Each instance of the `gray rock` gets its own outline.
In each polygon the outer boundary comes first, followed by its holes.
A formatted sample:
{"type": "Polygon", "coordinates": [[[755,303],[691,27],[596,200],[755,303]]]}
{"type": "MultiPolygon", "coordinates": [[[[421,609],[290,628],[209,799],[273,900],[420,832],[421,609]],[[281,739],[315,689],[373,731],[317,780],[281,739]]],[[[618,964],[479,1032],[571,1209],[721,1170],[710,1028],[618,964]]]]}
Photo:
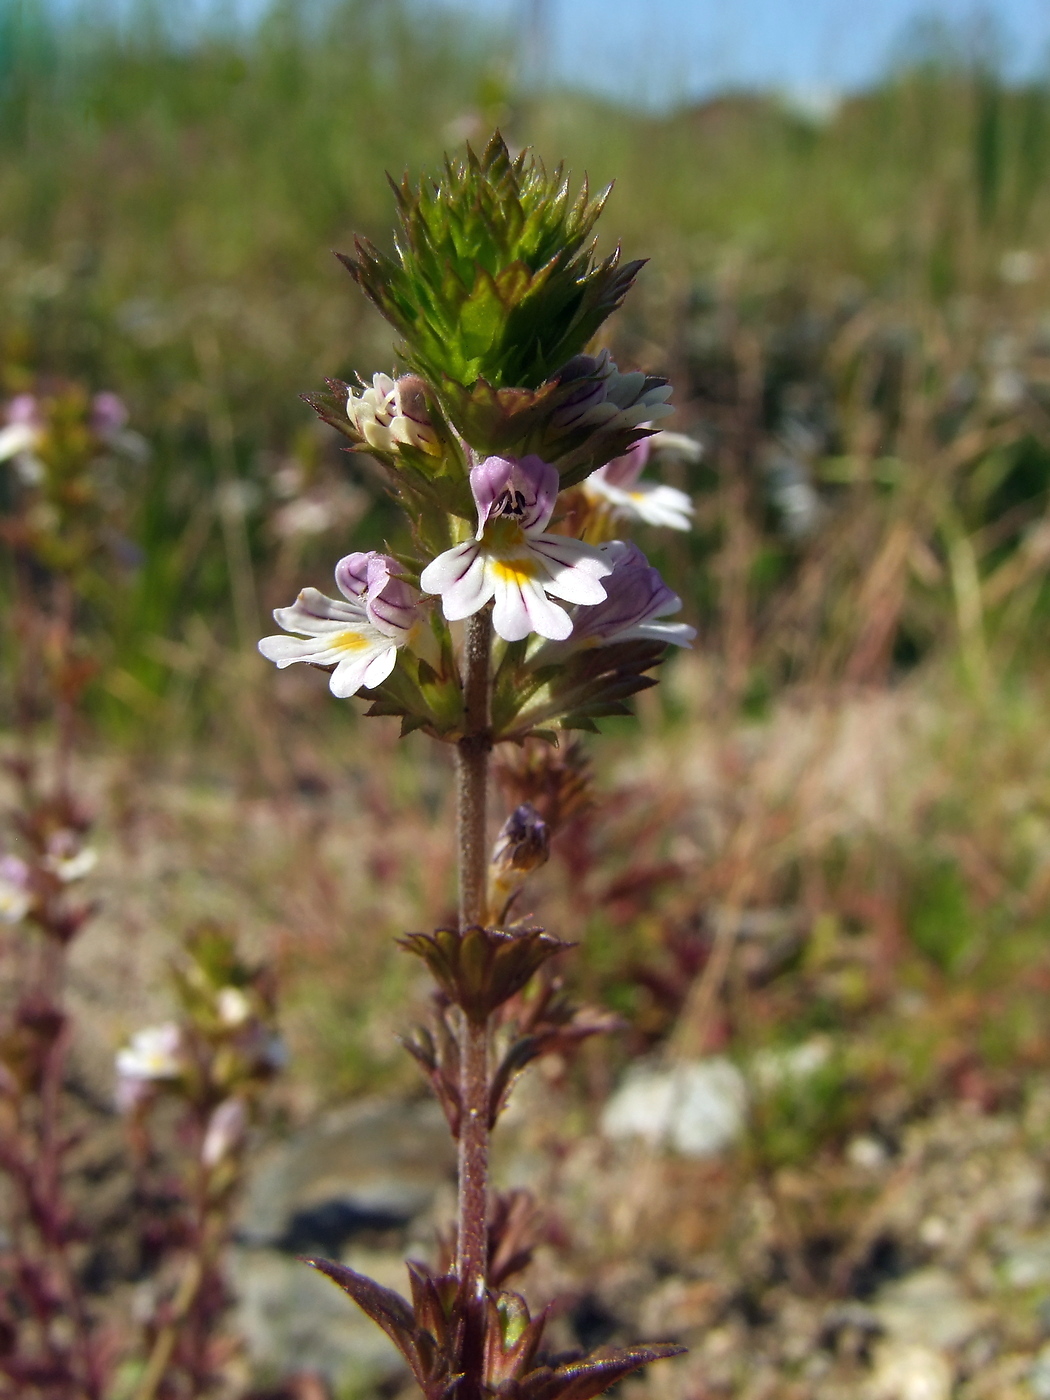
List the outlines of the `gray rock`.
{"type": "MultiPolygon", "coordinates": [[[[259,1381],[273,1382],[306,1365],[343,1391],[359,1393],[396,1376],[405,1365],[390,1340],[328,1280],[295,1258],[274,1251],[235,1249],[229,1265],[238,1290],[237,1324],[245,1343],[253,1371],[259,1381]]],[[[399,1291],[405,1292],[404,1265],[396,1281],[399,1291]]],[[[386,1266],[384,1283],[393,1284],[392,1268],[386,1266]]]]}
{"type": "Polygon", "coordinates": [[[372,1100],[350,1105],[263,1152],[253,1172],[238,1221],[238,1245],[231,1258],[231,1278],[238,1296],[237,1323],[244,1337],[252,1370],[261,1381],[277,1379],[308,1364],[341,1392],[358,1393],[396,1376],[404,1364],[390,1341],[335,1285],[292,1256],[303,1253],[335,1258],[406,1294],[404,1255],[409,1233],[416,1237],[429,1235],[434,1204],[453,1174],[456,1154],[438,1105],[372,1100]]]}
{"type": "Polygon", "coordinates": [[[953,1276],[944,1269],[929,1268],[914,1273],[882,1288],[871,1310],[890,1338],[901,1343],[916,1343],[942,1350],[951,1350],[961,1346],[990,1323],[994,1314],[989,1307],[972,1301],[965,1296],[953,1276]]]}
{"type": "Polygon", "coordinates": [[[1023,1289],[1050,1283],[1050,1237],[1044,1235],[1018,1241],[1006,1251],[1002,1260],[1002,1271],[1005,1282],[1011,1287],[1023,1289]]]}
{"type": "Polygon", "coordinates": [[[301,1237],[313,1213],[319,1229],[325,1230],[324,1212],[329,1213],[331,1233],[349,1239],[358,1234],[406,1227],[429,1209],[437,1192],[455,1173],[455,1153],[440,1106],[429,1100],[412,1104],[368,1099],[333,1113],[261,1154],[252,1174],[238,1221],[240,1243],[299,1251],[305,1246],[301,1237]]]}

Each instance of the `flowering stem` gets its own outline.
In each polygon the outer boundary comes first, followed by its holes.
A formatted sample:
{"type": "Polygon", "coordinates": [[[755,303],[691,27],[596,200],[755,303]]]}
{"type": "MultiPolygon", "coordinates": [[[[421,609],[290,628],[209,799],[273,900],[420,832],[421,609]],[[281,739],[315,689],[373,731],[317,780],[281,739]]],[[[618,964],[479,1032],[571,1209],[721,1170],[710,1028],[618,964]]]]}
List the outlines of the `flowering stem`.
{"type": "MultiPolygon", "coordinates": [[[[489,1128],[489,1020],[475,1021],[463,1016],[460,1045],[460,1084],[461,1112],[458,1166],[458,1229],[457,1272],[469,1306],[461,1361],[464,1371],[464,1397],[481,1394],[487,1272],[487,1220],[489,1128]]],[[[458,841],[461,930],[485,922],[487,861],[486,820],[488,761],[491,745],[489,722],[490,665],[492,630],[488,608],[469,620],[464,655],[464,735],[458,746],[458,841]]]]}
{"type": "Polygon", "coordinates": [[[464,734],[458,745],[458,804],[457,817],[459,868],[460,928],[484,923],[487,867],[486,821],[487,807],[488,758],[491,748],[491,733],[489,723],[490,665],[492,632],[489,608],[473,615],[468,622],[464,654],[464,734]]]}

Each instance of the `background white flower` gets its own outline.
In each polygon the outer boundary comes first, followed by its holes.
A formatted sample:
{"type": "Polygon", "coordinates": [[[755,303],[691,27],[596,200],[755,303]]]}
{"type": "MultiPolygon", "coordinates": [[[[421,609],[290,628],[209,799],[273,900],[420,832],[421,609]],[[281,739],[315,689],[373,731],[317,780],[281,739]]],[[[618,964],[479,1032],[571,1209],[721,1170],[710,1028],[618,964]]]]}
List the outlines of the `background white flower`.
{"type": "Polygon", "coordinates": [[[657,481],[639,480],[650,459],[654,446],[664,434],[657,434],[634,443],[622,456],[612,460],[583,480],[581,489],[593,507],[614,520],[637,520],[650,525],[684,531],[691,529],[694,508],[691,500],[685,492],[657,481]]]}

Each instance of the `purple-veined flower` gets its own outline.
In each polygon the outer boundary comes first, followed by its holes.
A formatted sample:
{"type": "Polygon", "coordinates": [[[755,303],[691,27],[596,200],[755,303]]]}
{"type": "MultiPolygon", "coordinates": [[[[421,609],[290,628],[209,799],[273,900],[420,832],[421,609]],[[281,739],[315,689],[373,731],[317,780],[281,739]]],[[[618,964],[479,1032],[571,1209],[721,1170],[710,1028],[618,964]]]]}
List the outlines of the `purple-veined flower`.
{"type": "Polygon", "coordinates": [[[32,908],[34,901],[31,885],[31,874],[29,866],[17,856],[7,854],[0,858],[0,922],[14,924],[21,922],[32,908]]]}
{"type": "Polygon", "coordinates": [[[342,599],[333,599],[312,588],[303,589],[292,606],[274,610],[274,618],[284,630],[297,636],[268,636],[258,643],[259,652],[282,669],[298,661],[333,669],[329,690],[339,698],[349,697],[362,688],[379,686],[392,672],[399,647],[422,643],[425,637],[417,590],[396,576],[399,566],[392,557],[372,551],[347,555],[336,566],[335,577],[342,599]]]}
{"type": "Polygon", "coordinates": [[[549,856],[550,829],[530,802],[518,806],[506,820],[498,835],[490,858],[488,878],[488,897],[491,916],[499,922],[504,920],[514,898],[530,873],[546,862],[549,856]]]}
{"type": "Polygon", "coordinates": [[[555,377],[563,385],[579,380],[578,387],[553,415],[552,426],[564,430],[582,428],[637,427],[672,413],[674,409],[666,402],[673,392],[667,381],[651,379],[641,372],[621,373],[605,348],[596,356],[581,354],[574,357],[561,368],[555,377]]]}
{"type": "Polygon", "coordinates": [[[207,1124],[201,1148],[201,1161],[206,1168],[213,1169],[234,1152],[242,1144],[248,1125],[248,1109],[243,1099],[235,1096],[224,1100],[212,1111],[207,1124]]]}
{"type": "Polygon", "coordinates": [[[567,641],[542,644],[532,656],[533,665],[549,664],[578,649],[636,640],[650,640],[689,648],[697,631],[687,624],[661,620],[682,608],[681,600],[666,584],[657,570],[634,543],[615,540],[600,547],[612,568],[605,581],[606,599],[593,607],[572,610],[573,631],[567,641]]]}
{"type": "Polygon", "coordinates": [[[347,413],[351,423],[367,445],[384,452],[395,452],[399,443],[413,446],[433,455],[440,454],[440,444],[427,414],[424,383],[418,376],[408,375],[396,380],[382,373],[375,373],[371,387],[364,388],[360,395],[348,392],[347,413]]]}
{"type": "Polygon", "coordinates": [[[595,511],[597,518],[594,534],[604,535],[606,527],[612,522],[637,520],[650,525],[682,530],[690,530],[694,507],[687,493],[659,482],[639,480],[661,435],[657,434],[634,443],[622,456],[612,460],[584,479],[580,488],[595,511]]]}
{"type": "Polygon", "coordinates": [[[552,640],[568,637],[573,627],[568,613],[550,600],[552,596],[570,603],[592,606],[606,597],[601,581],[611,567],[597,548],[574,539],[544,532],[553,512],[559,489],[558,469],[533,454],[520,459],[493,456],[472,468],[470,481],[479,519],[475,537],[441,554],[424,569],[420,581],[424,591],[441,595],[444,616],[451,621],[468,618],[494,599],[493,627],[505,641],[518,641],[533,633],[552,640]]]}

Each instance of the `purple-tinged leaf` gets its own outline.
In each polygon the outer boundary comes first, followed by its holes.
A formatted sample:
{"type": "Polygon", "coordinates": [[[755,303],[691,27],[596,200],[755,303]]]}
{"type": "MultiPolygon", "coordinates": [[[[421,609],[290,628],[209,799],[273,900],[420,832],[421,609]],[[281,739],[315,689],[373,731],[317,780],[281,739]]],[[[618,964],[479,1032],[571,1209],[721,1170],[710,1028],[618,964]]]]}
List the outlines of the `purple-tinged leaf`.
{"type": "Polygon", "coordinates": [[[416,1371],[417,1357],[414,1338],[416,1325],[412,1310],[407,1302],[400,1294],[377,1283],[373,1280],[333,1261],[314,1257],[304,1257],[302,1261],[326,1276],[351,1298],[391,1339],[405,1357],[412,1369],[416,1371]]]}
{"type": "Polygon", "coordinates": [[[522,1377],[513,1391],[522,1400],[593,1400],[630,1373],[655,1361],[683,1354],[686,1348],[670,1344],[653,1344],[620,1349],[603,1349],[577,1361],[560,1365],[555,1368],[542,1367],[522,1377]]]}

